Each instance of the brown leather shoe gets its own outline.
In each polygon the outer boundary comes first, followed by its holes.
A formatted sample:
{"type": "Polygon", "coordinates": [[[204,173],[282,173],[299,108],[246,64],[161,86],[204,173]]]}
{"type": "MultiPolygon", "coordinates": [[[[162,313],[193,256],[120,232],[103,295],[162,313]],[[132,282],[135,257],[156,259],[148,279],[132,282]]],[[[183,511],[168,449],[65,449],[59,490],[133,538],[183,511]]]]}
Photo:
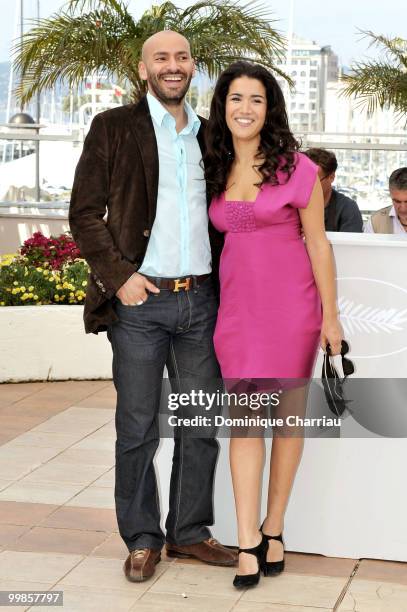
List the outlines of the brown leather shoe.
{"type": "Polygon", "coordinates": [[[169,557],[184,558],[195,558],[209,564],[223,566],[237,566],[238,560],[237,549],[231,549],[227,548],[221,544],[214,538],[209,538],[209,539],[196,544],[188,545],[177,545],[166,543],[166,552],[169,557]]]}
{"type": "Polygon", "coordinates": [[[136,582],[141,582],[150,578],[154,573],[156,564],[160,562],[161,558],[161,551],[147,548],[142,549],[136,549],[131,551],[124,564],[123,569],[126,577],[129,581],[136,582]]]}

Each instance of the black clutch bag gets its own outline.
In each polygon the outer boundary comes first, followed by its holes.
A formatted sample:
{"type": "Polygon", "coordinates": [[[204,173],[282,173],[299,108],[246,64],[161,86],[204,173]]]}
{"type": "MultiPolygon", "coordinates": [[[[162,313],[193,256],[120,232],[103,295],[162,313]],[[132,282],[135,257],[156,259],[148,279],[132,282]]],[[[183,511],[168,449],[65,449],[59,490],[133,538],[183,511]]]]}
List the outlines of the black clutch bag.
{"type": "Polygon", "coordinates": [[[352,361],[344,356],[349,352],[349,344],[344,340],[342,340],[341,350],[342,364],[344,376],[343,378],[340,377],[335,367],[331,353],[330,345],[328,343],[324,356],[322,370],[322,382],[328,406],[331,411],[336,417],[340,417],[343,413],[349,400],[346,400],[343,387],[345,381],[348,376],[354,373],[354,365],[352,361]]]}

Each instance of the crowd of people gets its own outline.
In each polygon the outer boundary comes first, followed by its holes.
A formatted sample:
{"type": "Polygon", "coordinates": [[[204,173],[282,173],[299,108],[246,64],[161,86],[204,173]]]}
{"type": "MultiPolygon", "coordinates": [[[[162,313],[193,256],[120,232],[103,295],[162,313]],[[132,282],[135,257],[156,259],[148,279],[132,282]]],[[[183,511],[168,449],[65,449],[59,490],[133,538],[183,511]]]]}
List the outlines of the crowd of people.
{"type": "Polygon", "coordinates": [[[334,153],[322,148],[310,148],[304,153],[319,166],[318,175],[322,186],[325,209],[325,231],[390,234],[401,234],[407,236],[407,167],[403,167],[393,171],[389,178],[389,189],[391,204],[373,213],[364,225],[358,205],[355,201],[339,191],[332,186],[335,180],[338,163],[334,153]]]}

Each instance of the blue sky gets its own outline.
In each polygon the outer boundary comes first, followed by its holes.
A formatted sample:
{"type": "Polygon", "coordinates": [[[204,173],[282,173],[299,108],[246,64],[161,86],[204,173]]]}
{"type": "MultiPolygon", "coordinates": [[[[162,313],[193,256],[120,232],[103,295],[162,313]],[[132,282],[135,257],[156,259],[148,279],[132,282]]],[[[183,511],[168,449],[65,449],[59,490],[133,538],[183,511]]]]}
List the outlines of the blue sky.
{"type": "MultiPolygon", "coordinates": [[[[368,42],[358,37],[357,28],[371,30],[376,33],[407,38],[407,12],[405,0],[341,0],[334,2],[327,0],[295,0],[294,31],[301,36],[311,39],[322,45],[330,44],[344,65],[350,65],[352,61],[375,55],[374,50],[368,50],[368,42]]],[[[9,60],[11,42],[14,35],[16,6],[19,6],[19,0],[0,0],[1,13],[0,30],[0,62],[9,60]]],[[[289,10],[289,0],[268,0],[262,4],[267,7],[280,22],[275,26],[283,32],[287,31],[289,10]]],[[[64,0],[40,0],[41,16],[46,17],[60,9],[64,4],[64,0]]],[[[132,12],[136,17],[152,5],[149,0],[127,0],[132,12]]],[[[26,17],[35,17],[37,0],[24,0],[26,17]]],[[[190,5],[192,1],[174,0],[176,6],[185,7],[190,5]]],[[[153,4],[161,4],[158,0],[153,4]]]]}

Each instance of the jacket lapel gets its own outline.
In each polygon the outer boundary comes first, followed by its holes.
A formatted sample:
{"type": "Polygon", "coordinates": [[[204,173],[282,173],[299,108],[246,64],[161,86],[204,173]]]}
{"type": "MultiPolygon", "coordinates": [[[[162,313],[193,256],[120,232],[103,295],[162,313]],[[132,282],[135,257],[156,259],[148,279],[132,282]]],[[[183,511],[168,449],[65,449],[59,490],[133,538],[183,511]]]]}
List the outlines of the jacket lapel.
{"type": "Polygon", "coordinates": [[[206,125],[206,121],[203,117],[199,117],[201,124],[197,134],[197,138],[201,151],[202,156],[204,155],[205,149],[205,143],[204,134],[206,125]]]}
{"type": "MultiPolygon", "coordinates": [[[[200,122],[201,120],[201,125],[197,134],[197,140],[201,150],[202,158],[204,158],[205,148],[206,150],[205,143],[205,130],[207,122],[207,120],[199,115],[200,122]]],[[[209,207],[210,203],[210,199],[208,189],[206,190],[207,206],[209,207]]]]}
{"type": "Polygon", "coordinates": [[[131,127],[139,148],[144,168],[148,203],[148,211],[149,225],[151,230],[156,214],[157,200],[158,189],[159,171],[158,149],[153,125],[147,102],[145,95],[132,109],[132,116],[131,127]]]}

